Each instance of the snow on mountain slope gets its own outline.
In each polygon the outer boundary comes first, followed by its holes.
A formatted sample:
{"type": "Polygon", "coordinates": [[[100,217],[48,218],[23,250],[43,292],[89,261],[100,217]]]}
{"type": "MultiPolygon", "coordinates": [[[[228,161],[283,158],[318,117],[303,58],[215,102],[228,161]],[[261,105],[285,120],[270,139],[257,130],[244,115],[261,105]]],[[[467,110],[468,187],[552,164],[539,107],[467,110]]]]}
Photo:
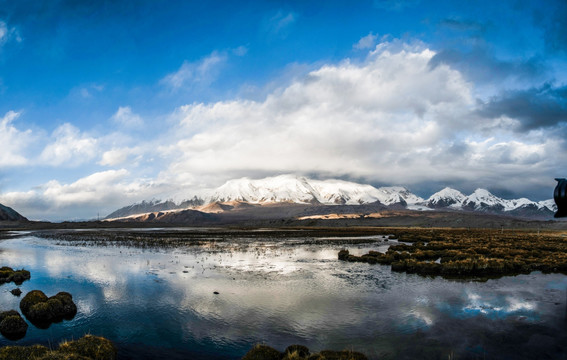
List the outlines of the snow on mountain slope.
{"type": "Polygon", "coordinates": [[[313,180],[291,175],[282,175],[256,180],[245,178],[231,180],[215,190],[207,202],[244,201],[254,203],[286,202],[301,203],[340,204],[355,205],[372,203],[378,201],[386,205],[398,203],[407,204],[413,204],[424,200],[402,187],[386,187],[376,188],[370,185],[365,185],[339,180],[313,180]]]}
{"type": "Polygon", "coordinates": [[[256,180],[245,178],[230,180],[215,190],[211,196],[206,201],[210,202],[245,201],[251,203],[280,202],[312,203],[318,201],[314,190],[305,178],[288,175],[281,175],[283,176],[272,177],[256,180]]]}
{"type": "Polygon", "coordinates": [[[217,208],[225,210],[220,204],[234,203],[247,204],[290,203],[333,205],[356,205],[369,204],[378,202],[387,206],[399,206],[414,210],[443,209],[477,211],[493,213],[506,213],[517,216],[528,217],[533,216],[546,217],[556,210],[553,199],[537,202],[524,198],[508,200],[496,196],[484,189],[477,189],[470,195],[466,196],[458,190],[447,187],[432,195],[426,200],[410,192],[407,188],[398,186],[380,187],[340,180],[315,180],[293,175],[281,175],[262,179],[245,178],[230,180],[221,186],[204,194],[203,197],[182,201],[158,201],[142,202],[119,209],[106,218],[121,217],[140,213],[181,209],[196,209],[213,204],[217,208]]]}
{"type": "Polygon", "coordinates": [[[465,208],[471,208],[475,210],[491,209],[507,211],[507,203],[502,199],[494,195],[487,190],[483,189],[476,189],[471,195],[467,196],[462,205],[465,208]]]}
{"type": "Polygon", "coordinates": [[[547,209],[551,211],[556,212],[557,210],[557,206],[552,198],[547,200],[541,201],[536,203],[539,210],[540,209],[547,209]]]}
{"type": "Polygon", "coordinates": [[[459,191],[448,187],[445,188],[434,194],[429,197],[426,201],[426,206],[432,208],[441,208],[448,207],[461,206],[463,202],[467,197],[459,191]]]}

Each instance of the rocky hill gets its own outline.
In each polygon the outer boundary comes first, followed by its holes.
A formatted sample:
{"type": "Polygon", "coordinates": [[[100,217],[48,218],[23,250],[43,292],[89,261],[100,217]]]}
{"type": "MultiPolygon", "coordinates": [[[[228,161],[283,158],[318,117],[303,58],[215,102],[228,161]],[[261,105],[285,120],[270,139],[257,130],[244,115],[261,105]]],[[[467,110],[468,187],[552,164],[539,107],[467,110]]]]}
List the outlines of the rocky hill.
{"type": "Polygon", "coordinates": [[[24,217],[20,214],[11,208],[0,204],[0,221],[29,221],[24,217]]]}

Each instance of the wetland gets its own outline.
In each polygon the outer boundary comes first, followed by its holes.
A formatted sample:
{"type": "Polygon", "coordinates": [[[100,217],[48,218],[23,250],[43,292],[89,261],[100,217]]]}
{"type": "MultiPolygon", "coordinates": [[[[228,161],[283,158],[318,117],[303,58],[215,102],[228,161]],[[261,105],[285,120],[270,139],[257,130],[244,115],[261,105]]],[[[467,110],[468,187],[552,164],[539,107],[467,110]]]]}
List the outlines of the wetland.
{"type": "MultiPolygon", "coordinates": [[[[41,345],[54,350],[61,342],[79,339],[86,334],[101,336],[114,342],[119,359],[240,359],[257,344],[265,344],[279,350],[294,344],[304,345],[313,352],[351,350],[363,353],[370,359],[427,359],[450,358],[507,359],[564,358],[567,353],[567,276],[559,272],[545,273],[539,270],[496,278],[471,278],[448,279],[438,276],[425,276],[405,271],[392,271],[392,265],[340,261],[336,255],[345,248],[353,256],[362,256],[372,251],[387,254],[389,248],[410,246],[420,241],[428,245],[441,235],[429,235],[432,231],[388,229],[238,229],[169,228],[165,229],[107,229],[59,230],[5,233],[0,243],[0,265],[31,272],[31,278],[18,285],[23,295],[40,288],[47,295],[69,292],[77,308],[74,318],[39,327],[30,324],[25,337],[15,340],[0,338],[0,345],[41,345]]],[[[0,285],[0,302],[3,310],[18,309],[22,298],[12,295],[13,284],[0,285]]],[[[550,234],[560,246],[564,240],[561,233],[550,234]]]]}

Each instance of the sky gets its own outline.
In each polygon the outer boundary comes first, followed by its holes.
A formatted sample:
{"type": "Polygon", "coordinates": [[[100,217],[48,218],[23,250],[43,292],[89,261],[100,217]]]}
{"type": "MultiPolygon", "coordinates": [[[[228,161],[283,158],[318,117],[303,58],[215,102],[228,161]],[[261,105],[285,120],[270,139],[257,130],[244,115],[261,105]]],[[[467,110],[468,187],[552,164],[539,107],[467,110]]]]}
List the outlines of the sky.
{"type": "Polygon", "coordinates": [[[328,1],[76,1],[0,0],[0,202],[35,220],[75,220],[102,217],[120,207],[144,200],[191,197],[233,178],[294,174],[320,179],[337,178],[380,186],[400,185],[425,198],[448,185],[467,194],[481,187],[505,198],[527,197],[533,200],[551,199],[556,177],[567,177],[567,4],[564,0],[442,1],[408,0],[328,1]]]}

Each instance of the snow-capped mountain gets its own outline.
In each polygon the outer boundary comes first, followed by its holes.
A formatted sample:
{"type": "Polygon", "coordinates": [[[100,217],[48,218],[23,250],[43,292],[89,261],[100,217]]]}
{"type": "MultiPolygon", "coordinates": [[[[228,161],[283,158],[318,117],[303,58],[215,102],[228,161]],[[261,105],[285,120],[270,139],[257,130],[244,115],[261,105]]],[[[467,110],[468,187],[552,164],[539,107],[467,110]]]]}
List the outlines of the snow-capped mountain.
{"type": "Polygon", "coordinates": [[[153,199],[149,201],[144,201],[124,207],[113,212],[105,218],[116,218],[125,217],[136,214],[166,211],[180,209],[194,208],[203,205],[205,201],[194,196],[192,199],[183,201],[179,203],[177,203],[172,200],[168,200],[164,201],[153,199]]]}
{"type": "Polygon", "coordinates": [[[287,202],[308,204],[345,205],[356,205],[373,203],[377,201],[385,205],[390,205],[399,203],[403,205],[414,204],[424,200],[413,194],[407,189],[403,187],[386,187],[376,188],[370,185],[366,185],[340,180],[314,180],[292,175],[282,175],[256,180],[245,178],[231,180],[215,190],[207,202],[245,201],[251,203],[268,203],[287,202]]]}
{"type": "Polygon", "coordinates": [[[498,197],[484,189],[478,189],[468,196],[457,190],[447,187],[432,195],[426,200],[410,192],[407,188],[398,186],[380,187],[340,180],[315,180],[293,175],[282,175],[261,179],[244,178],[231,180],[201,197],[195,197],[180,202],[155,200],[127,206],[112,213],[106,218],[115,218],[150,212],[167,211],[179,209],[195,209],[203,212],[222,211],[226,208],[233,209],[242,208],[243,204],[263,205],[276,203],[283,204],[288,203],[322,205],[353,205],[380,204],[389,207],[423,210],[434,209],[443,209],[461,211],[478,211],[487,213],[504,214],[526,217],[551,217],[556,209],[553,199],[535,202],[525,198],[509,200],[498,197]],[[236,204],[241,205],[224,207],[215,204],[236,204]]]}
{"type": "Polygon", "coordinates": [[[525,215],[531,212],[543,214],[541,215],[551,214],[556,211],[556,205],[552,199],[538,202],[532,201],[526,198],[514,199],[511,200],[503,199],[494,195],[485,189],[476,189],[471,195],[466,196],[457,190],[449,188],[444,189],[432,195],[423,205],[434,209],[447,208],[454,209],[498,213],[509,213],[513,215],[525,215]]]}
{"type": "Polygon", "coordinates": [[[430,196],[427,200],[424,205],[430,208],[445,208],[453,206],[457,206],[460,207],[467,197],[459,191],[448,187],[446,187],[438,192],[430,196]]]}

